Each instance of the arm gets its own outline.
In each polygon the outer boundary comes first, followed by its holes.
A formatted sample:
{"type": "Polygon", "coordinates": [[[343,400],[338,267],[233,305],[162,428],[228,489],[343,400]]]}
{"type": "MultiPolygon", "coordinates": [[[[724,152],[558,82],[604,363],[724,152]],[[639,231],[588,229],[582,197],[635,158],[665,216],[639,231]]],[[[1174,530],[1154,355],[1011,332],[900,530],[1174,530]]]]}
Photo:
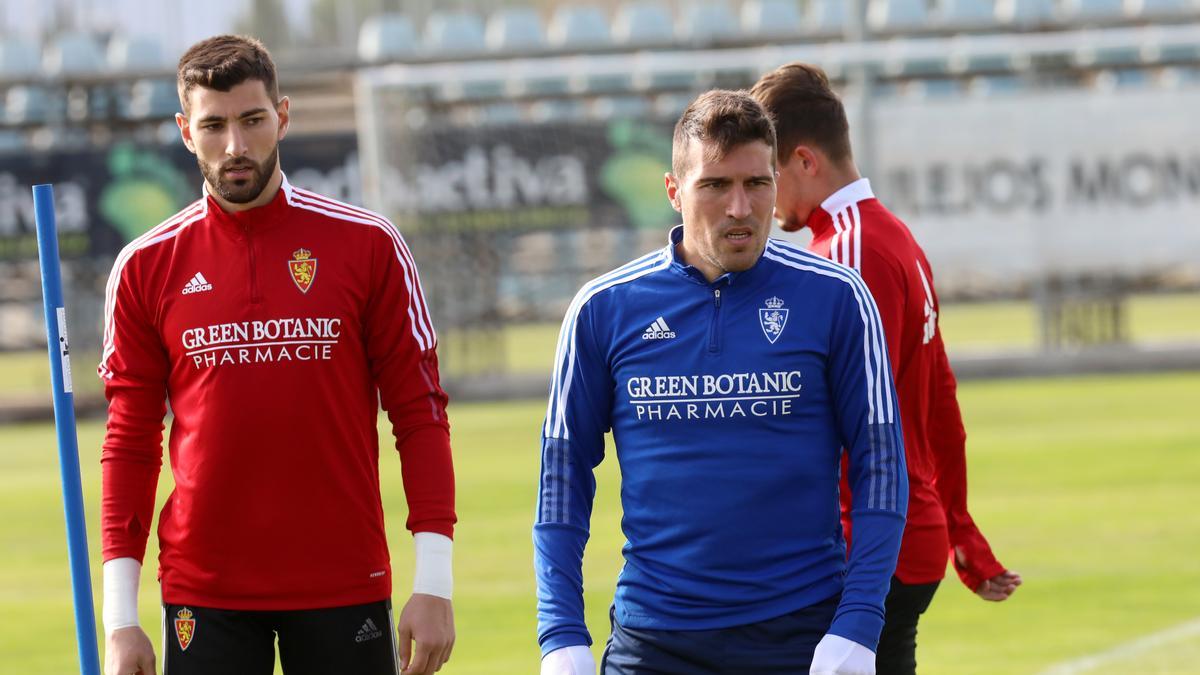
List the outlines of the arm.
{"type": "Polygon", "coordinates": [[[612,402],[611,375],[596,344],[591,305],[582,303],[582,290],[568,310],[560,334],[547,414],[542,433],[541,464],[537,510],[533,533],[538,606],[538,639],[543,655],[565,647],[591,644],[584,617],[582,571],[583,552],[588,538],[591,513],[596,486],[593,470],[604,457],[603,435],[609,427],[612,402]]]}
{"type": "Polygon", "coordinates": [[[153,672],[154,656],[150,641],[138,622],[137,599],[141,568],[152,522],[156,488],[162,461],[162,437],[169,361],[143,300],[137,292],[137,276],[132,262],[115,265],[108,283],[102,360],[98,369],[109,404],[107,426],[101,454],[102,484],[101,520],[103,571],[103,620],[106,636],[106,671],[110,673],[153,672]]]}
{"type": "MultiPolygon", "coordinates": [[[[864,246],[860,254],[861,275],[876,305],[883,329],[893,382],[899,377],[900,349],[907,294],[907,282],[903,270],[896,266],[894,257],[882,255],[872,245],[864,246]]],[[[848,465],[844,456],[841,484],[841,502],[843,530],[848,543],[852,543],[853,521],[851,517],[853,491],[850,489],[848,465]]]]}
{"type": "Polygon", "coordinates": [[[440,387],[435,335],[429,318],[415,264],[399,233],[390,227],[387,231],[375,230],[371,260],[371,287],[364,316],[364,333],[369,366],[396,439],[409,514],[406,525],[414,534],[415,563],[413,594],[401,612],[397,627],[404,673],[433,672],[449,659],[455,638],[452,604],[452,536],[456,517],[454,507],[455,488],[446,411],[447,396],[440,387]]]}
{"type": "Polygon", "coordinates": [[[841,601],[828,634],[838,635],[874,651],[884,620],[883,606],[897,559],[908,501],[908,486],[899,413],[887,355],[882,343],[882,328],[874,302],[856,273],[850,273],[851,281],[832,327],[829,363],[829,382],[842,444],[848,454],[854,532],[841,601]]]}
{"type": "Polygon", "coordinates": [[[1005,599],[1019,583],[1019,578],[1007,579],[1005,568],[995,557],[987,541],[977,527],[967,509],[967,475],[965,449],[966,435],[956,395],[957,383],[946,354],[940,331],[937,331],[930,346],[935,350],[937,364],[933,385],[933,398],[929,411],[930,442],[937,468],[936,488],[945,513],[955,568],[962,582],[974,592],[987,591],[985,585],[991,580],[1001,581],[1000,596],[984,595],[989,599],[1005,599]]]}

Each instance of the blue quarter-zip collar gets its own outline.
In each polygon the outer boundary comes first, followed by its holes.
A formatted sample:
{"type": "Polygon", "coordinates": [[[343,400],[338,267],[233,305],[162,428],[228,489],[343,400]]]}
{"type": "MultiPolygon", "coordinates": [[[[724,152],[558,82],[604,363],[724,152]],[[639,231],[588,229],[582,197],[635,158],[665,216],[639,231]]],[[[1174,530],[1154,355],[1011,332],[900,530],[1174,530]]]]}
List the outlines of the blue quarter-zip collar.
{"type": "Polygon", "coordinates": [[[672,262],[670,267],[673,271],[698,284],[710,288],[721,288],[727,286],[744,285],[758,276],[763,261],[761,256],[752,268],[739,272],[726,272],[711,282],[707,280],[703,273],[693,266],[688,264],[681,259],[678,252],[678,245],[682,242],[684,224],[673,226],[668,235],[668,249],[672,262]]]}

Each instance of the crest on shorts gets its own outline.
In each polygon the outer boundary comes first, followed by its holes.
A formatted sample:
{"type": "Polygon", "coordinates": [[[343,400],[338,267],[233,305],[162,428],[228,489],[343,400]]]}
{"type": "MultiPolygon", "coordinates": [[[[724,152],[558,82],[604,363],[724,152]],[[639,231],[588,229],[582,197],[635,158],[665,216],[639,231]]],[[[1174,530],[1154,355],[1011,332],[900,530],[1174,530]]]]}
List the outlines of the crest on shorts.
{"type": "Polygon", "coordinates": [[[193,639],[195,631],[196,621],[193,617],[193,612],[185,607],[177,611],[177,616],[174,620],[175,631],[181,650],[186,651],[193,639]]]}
{"type": "Polygon", "coordinates": [[[293,260],[288,261],[288,267],[293,281],[302,293],[307,293],[314,281],[317,268],[317,259],[312,257],[312,252],[304,247],[293,252],[293,260]]]}
{"type": "Polygon", "coordinates": [[[784,301],[777,297],[771,297],[765,301],[765,308],[759,308],[760,325],[768,341],[773,344],[778,340],[786,324],[789,310],[783,309],[784,301]]]}

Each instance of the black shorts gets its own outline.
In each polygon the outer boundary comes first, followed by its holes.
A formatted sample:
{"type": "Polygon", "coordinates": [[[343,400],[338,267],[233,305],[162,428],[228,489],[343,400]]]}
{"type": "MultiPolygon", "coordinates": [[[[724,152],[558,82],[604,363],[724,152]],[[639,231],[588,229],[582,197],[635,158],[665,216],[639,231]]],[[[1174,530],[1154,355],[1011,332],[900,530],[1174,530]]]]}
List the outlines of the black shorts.
{"type": "Polygon", "coordinates": [[[285,675],[399,675],[395,636],[390,600],[359,605],[305,610],[273,611],[242,611],[169,604],[164,605],[163,675],[271,675],[274,671],[275,641],[277,637],[281,664],[285,675]]]}
{"type": "Polygon", "coordinates": [[[893,576],[889,593],[886,599],[885,624],[882,630],[876,656],[876,675],[916,675],[916,641],[919,618],[928,608],[940,583],[918,584],[905,584],[893,576]]]}
{"type": "Polygon", "coordinates": [[[611,633],[599,667],[601,675],[637,675],[669,673],[682,675],[779,674],[793,675],[808,672],[815,648],[830,626],[840,601],[840,593],[829,599],[782,616],[746,625],[714,630],[649,630],[624,627],[616,621],[614,612],[610,609],[611,633]]]}

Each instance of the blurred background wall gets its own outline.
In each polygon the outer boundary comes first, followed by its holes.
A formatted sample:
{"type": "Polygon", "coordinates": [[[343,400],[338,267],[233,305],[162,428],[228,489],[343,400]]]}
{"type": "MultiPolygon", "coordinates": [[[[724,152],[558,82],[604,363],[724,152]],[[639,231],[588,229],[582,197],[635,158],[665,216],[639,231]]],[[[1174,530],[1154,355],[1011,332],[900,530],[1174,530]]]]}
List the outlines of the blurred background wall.
{"type": "MultiPolygon", "coordinates": [[[[1200,330],[1151,345],[1131,323],[1130,297],[1196,297],[1200,270],[1200,0],[630,0],[625,2],[324,0],[185,1],[61,0],[38,3],[3,0],[0,11],[0,373],[18,379],[22,354],[37,354],[43,343],[30,184],[54,182],[76,352],[97,350],[106,274],[121,246],[199,196],[200,176],[177,136],[174,64],[188,44],[230,30],[262,37],[278,61],[282,91],[293,98],[294,123],[281,155],[291,182],[380,211],[397,222],[415,252],[440,334],[449,386],[464,395],[493,396],[544,392],[557,320],[580,283],[662,243],[676,216],[663,196],[662,175],[669,165],[671,125],[694,95],[711,87],[742,88],[782,62],[800,59],[824,65],[848,102],[859,164],[882,200],[908,222],[930,255],[944,302],[1021,303],[1029,334],[1003,347],[956,355],[966,376],[1099,369],[1196,367],[1200,330]]],[[[4,409],[41,394],[19,386],[4,409]]],[[[1186,301],[1167,311],[1193,315],[1200,305],[1186,301]]]]}

